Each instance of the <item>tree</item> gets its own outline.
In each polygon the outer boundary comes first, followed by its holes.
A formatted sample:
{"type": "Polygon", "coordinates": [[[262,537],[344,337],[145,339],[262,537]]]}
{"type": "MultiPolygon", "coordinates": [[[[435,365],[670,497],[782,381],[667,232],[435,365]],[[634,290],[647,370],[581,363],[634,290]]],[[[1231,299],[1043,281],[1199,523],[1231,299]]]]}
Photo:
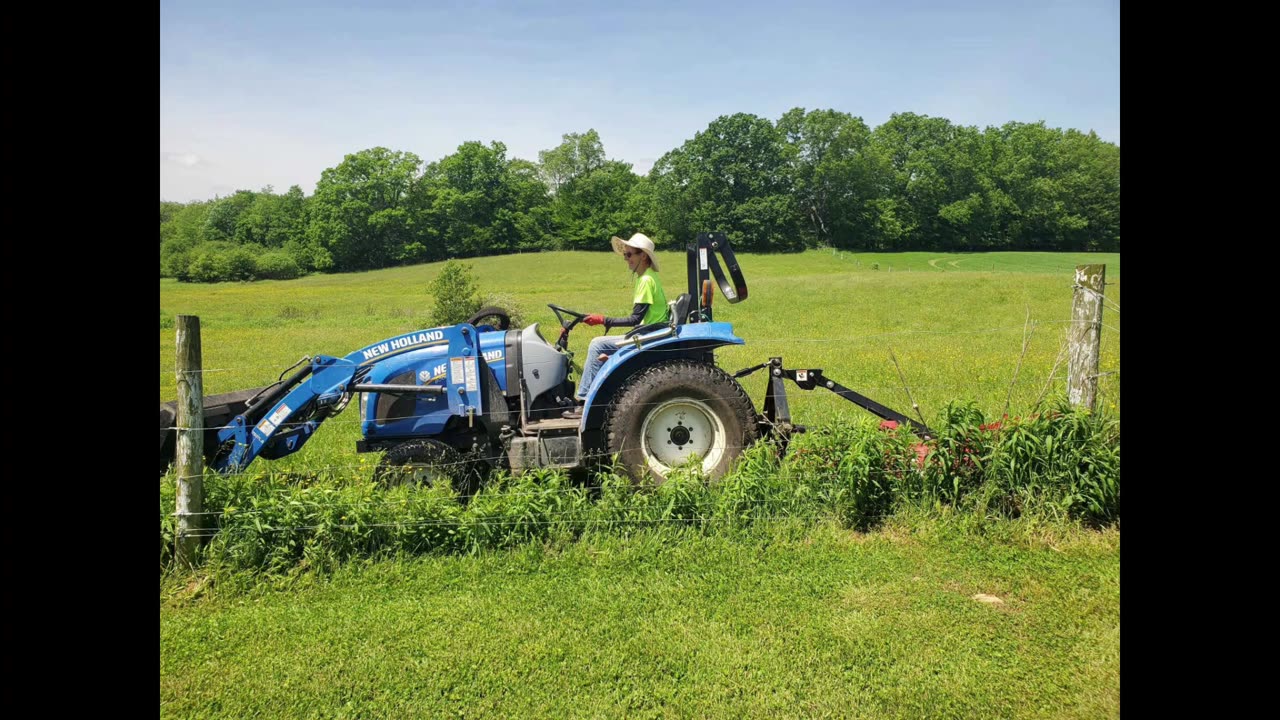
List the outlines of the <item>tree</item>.
{"type": "Polygon", "coordinates": [[[567,182],[602,166],[605,162],[605,152],[598,133],[593,129],[589,129],[585,134],[571,133],[562,135],[562,143],[554,149],[539,151],[539,168],[542,177],[552,193],[558,193],[561,187],[567,182]]]}
{"type": "MultiPolygon", "coordinates": [[[[1083,204],[1075,199],[1078,193],[1094,185],[1084,168],[1088,168],[1087,153],[1072,153],[1061,132],[1045,127],[1043,122],[1033,123],[1009,123],[999,128],[988,128],[989,144],[993,149],[992,175],[995,186],[1010,199],[1008,229],[1014,248],[1032,250],[1067,250],[1088,248],[1089,218],[1081,212],[1083,204]]],[[[1116,191],[1118,198],[1118,166],[1116,191]]]]}
{"type": "Polygon", "coordinates": [[[183,204],[175,202],[162,200],[160,203],[160,241],[162,245],[165,240],[173,235],[173,218],[184,208],[183,204]]]}
{"type": "Polygon", "coordinates": [[[305,233],[305,201],[300,188],[295,184],[286,193],[279,195],[273,193],[270,185],[254,196],[253,201],[240,214],[235,223],[234,240],[240,244],[258,244],[268,248],[281,248],[291,239],[302,237],[305,233]]]}
{"type": "Polygon", "coordinates": [[[890,174],[886,196],[894,201],[895,215],[903,230],[897,250],[923,249],[959,250],[974,248],[993,229],[988,215],[991,211],[980,154],[981,134],[974,128],[953,125],[949,120],[908,113],[895,114],[873,132],[872,138],[877,150],[889,162],[890,174]]]}
{"type": "Polygon", "coordinates": [[[871,249],[883,244],[881,214],[886,208],[879,200],[890,175],[888,162],[876,152],[871,141],[871,132],[862,119],[834,110],[815,110],[807,113],[801,108],[794,108],[782,116],[777,125],[787,139],[787,156],[799,209],[806,221],[811,245],[871,249]]]}
{"type": "Polygon", "coordinates": [[[207,215],[203,238],[207,241],[225,241],[236,240],[237,228],[241,215],[255,202],[256,196],[254,192],[246,190],[238,190],[232,195],[214,200],[207,215]]]}
{"type": "Polygon", "coordinates": [[[204,241],[204,230],[209,212],[214,201],[197,201],[185,205],[173,211],[166,224],[161,226],[160,269],[160,277],[174,277],[184,281],[189,279],[188,271],[192,257],[191,252],[204,241]]]}
{"type": "Polygon", "coordinates": [[[347,155],[338,166],[324,170],[311,200],[307,236],[313,266],[317,269],[336,272],[371,269],[389,266],[397,257],[398,249],[418,238],[418,219],[412,212],[411,197],[419,180],[418,173],[421,161],[416,154],[378,147],[347,155]]]}
{"type": "Polygon", "coordinates": [[[634,232],[644,220],[627,207],[628,194],[640,179],[632,172],[630,164],[617,161],[607,161],[603,165],[573,178],[562,185],[553,202],[559,241],[556,246],[561,249],[601,249],[607,247],[602,241],[619,232],[634,232]]]}
{"type": "Polygon", "coordinates": [[[546,188],[538,178],[537,168],[530,161],[506,159],[506,145],[494,141],[488,146],[472,140],[459,146],[457,152],[427,166],[419,199],[422,207],[430,241],[427,259],[438,259],[450,256],[467,257],[543,247],[550,230],[546,208],[549,204],[546,188]]]}
{"type": "Polygon", "coordinates": [[[660,158],[651,172],[653,195],[652,216],[664,235],[678,243],[691,238],[699,232],[717,230],[726,232],[739,249],[759,251],[792,251],[804,248],[800,218],[787,168],[784,137],[769,120],[743,113],[717,118],[691,140],[660,158]]]}

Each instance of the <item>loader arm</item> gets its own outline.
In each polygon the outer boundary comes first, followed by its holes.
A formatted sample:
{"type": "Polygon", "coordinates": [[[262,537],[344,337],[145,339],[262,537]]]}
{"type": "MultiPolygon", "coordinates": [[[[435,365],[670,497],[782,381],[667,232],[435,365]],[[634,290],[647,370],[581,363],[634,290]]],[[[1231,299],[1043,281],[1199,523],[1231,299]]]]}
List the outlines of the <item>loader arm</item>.
{"type": "Polygon", "coordinates": [[[234,417],[218,433],[218,448],[209,467],[220,473],[242,472],[255,458],[277,459],[299,451],[323,421],[342,412],[355,394],[361,392],[390,392],[446,395],[450,414],[471,417],[484,412],[478,379],[480,370],[479,335],[473,325],[459,325],[411,332],[365,347],[342,358],[320,355],[310,358],[309,364],[272,389],[243,413],[234,417]],[[381,361],[410,352],[446,344],[449,349],[448,373],[438,378],[424,378],[422,384],[367,384],[363,382],[370,369],[381,361]]]}

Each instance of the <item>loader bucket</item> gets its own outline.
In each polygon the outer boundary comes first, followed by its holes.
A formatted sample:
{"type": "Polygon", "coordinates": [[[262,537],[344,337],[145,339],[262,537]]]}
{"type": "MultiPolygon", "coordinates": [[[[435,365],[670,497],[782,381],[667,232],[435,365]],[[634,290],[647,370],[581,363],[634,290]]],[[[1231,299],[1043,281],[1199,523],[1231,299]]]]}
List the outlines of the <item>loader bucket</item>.
{"type": "MultiPolygon", "coordinates": [[[[216,451],[218,431],[237,415],[244,413],[249,406],[249,401],[268,388],[254,388],[234,392],[204,397],[204,456],[206,464],[211,462],[216,451]]],[[[177,400],[160,404],[160,474],[163,475],[174,460],[176,449],[176,422],[177,400]]]]}

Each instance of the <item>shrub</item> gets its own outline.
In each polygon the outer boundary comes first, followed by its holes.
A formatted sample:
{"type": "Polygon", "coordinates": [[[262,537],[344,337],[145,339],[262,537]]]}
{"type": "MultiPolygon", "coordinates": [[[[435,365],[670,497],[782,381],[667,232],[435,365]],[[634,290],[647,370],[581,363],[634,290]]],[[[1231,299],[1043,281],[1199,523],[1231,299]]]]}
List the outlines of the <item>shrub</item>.
{"type": "Polygon", "coordinates": [[[435,304],[429,319],[430,325],[434,327],[457,324],[464,322],[482,307],[477,285],[471,273],[471,266],[454,260],[449,260],[445,264],[440,273],[428,287],[429,294],[434,297],[435,304]]]}
{"type": "Polygon", "coordinates": [[[225,279],[236,281],[251,281],[255,279],[257,271],[257,253],[253,247],[247,246],[238,246],[226,252],[225,268],[227,273],[225,279]]]}
{"type": "Polygon", "coordinates": [[[277,279],[284,280],[298,278],[301,274],[301,270],[297,262],[288,252],[279,250],[265,253],[257,259],[257,276],[264,279],[277,279]]]}

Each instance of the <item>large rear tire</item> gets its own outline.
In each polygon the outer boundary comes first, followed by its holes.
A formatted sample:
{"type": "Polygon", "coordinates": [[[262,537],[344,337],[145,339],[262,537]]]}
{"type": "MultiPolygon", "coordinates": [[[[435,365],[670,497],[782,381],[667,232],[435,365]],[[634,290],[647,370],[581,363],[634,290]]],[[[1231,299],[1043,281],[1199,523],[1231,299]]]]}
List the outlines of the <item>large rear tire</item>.
{"type": "Polygon", "coordinates": [[[634,480],[642,480],[648,477],[660,485],[675,467],[682,465],[695,455],[701,459],[703,472],[713,481],[725,474],[744,449],[759,439],[755,410],[748,396],[737,381],[716,366],[689,360],[670,360],[641,370],[618,391],[606,414],[603,428],[609,452],[616,455],[634,480]]]}

